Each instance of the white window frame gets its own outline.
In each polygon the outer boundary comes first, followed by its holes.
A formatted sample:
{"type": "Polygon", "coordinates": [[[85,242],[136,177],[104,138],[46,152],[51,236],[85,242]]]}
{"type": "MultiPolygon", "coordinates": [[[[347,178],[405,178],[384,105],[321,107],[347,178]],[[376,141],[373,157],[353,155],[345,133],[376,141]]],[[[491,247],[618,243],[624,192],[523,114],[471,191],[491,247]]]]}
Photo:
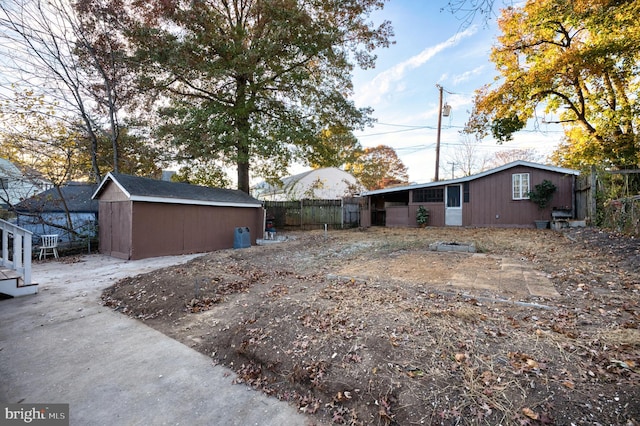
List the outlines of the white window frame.
{"type": "Polygon", "coordinates": [[[512,200],[520,200],[529,199],[530,183],[530,173],[517,173],[512,175],[512,200]],[[523,184],[523,183],[526,179],[526,189],[523,184]]]}

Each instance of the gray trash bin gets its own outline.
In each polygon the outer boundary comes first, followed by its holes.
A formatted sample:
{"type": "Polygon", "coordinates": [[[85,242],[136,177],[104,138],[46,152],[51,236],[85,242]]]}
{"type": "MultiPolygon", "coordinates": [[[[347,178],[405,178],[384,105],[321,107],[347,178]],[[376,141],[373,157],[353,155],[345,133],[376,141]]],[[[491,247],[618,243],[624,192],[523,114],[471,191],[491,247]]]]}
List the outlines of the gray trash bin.
{"type": "Polygon", "coordinates": [[[234,231],[234,249],[247,248],[251,246],[251,242],[250,231],[248,227],[236,227],[234,231]]]}

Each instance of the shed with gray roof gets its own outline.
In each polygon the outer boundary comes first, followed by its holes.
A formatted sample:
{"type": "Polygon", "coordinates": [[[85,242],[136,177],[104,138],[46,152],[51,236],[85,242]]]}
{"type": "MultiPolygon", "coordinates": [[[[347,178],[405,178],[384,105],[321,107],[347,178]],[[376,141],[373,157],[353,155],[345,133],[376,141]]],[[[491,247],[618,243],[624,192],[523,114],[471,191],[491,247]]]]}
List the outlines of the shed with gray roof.
{"type": "Polygon", "coordinates": [[[201,186],[114,173],[108,173],[92,197],[99,201],[100,252],[115,257],[132,260],[153,257],[206,252],[234,247],[234,235],[237,229],[249,230],[251,244],[256,244],[256,238],[262,234],[264,213],[261,202],[242,191],[201,186]]]}

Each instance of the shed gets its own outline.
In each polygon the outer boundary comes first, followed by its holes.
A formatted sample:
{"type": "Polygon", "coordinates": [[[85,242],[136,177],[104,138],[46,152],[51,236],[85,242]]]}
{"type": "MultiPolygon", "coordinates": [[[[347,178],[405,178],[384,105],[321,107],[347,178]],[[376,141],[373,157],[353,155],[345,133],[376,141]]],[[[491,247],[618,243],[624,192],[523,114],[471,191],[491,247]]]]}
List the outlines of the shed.
{"type": "Polygon", "coordinates": [[[81,182],[70,182],[59,188],[51,188],[16,204],[13,209],[17,216],[16,221],[17,225],[32,232],[35,244],[39,242],[40,235],[51,234],[58,234],[60,242],[74,241],[78,236],[86,238],[95,238],[98,220],[98,202],[92,199],[92,195],[99,185],[81,182]],[[69,219],[75,235],[67,230],[69,226],[69,219]]]}
{"type": "Polygon", "coordinates": [[[99,226],[100,252],[118,258],[133,259],[206,252],[234,247],[234,236],[238,228],[250,230],[250,243],[255,244],[257,236],[262,234],[264,215],[261,202],[241,191],[200,186],[113,173],[108,173],[92,197],[99,201],[99,226]]]}
{"type": "Polygon", "coordinates": [[[575,217],[575,179],[580,171],[524,161],[516,161],[481,173],[456,179],[370,191],[363,194],[366,199],[361,215],[361,226],[417,226],[416,212],[421,205],[429,211],[429,226],[523,227],[533,227],[536,220],[551,220],[554,209],[569,213],[566,217],[575,217]],[[529,198],[528,192],[544,180],[550,180],[557,188],[549,206],[541,211],[529,198]]]}

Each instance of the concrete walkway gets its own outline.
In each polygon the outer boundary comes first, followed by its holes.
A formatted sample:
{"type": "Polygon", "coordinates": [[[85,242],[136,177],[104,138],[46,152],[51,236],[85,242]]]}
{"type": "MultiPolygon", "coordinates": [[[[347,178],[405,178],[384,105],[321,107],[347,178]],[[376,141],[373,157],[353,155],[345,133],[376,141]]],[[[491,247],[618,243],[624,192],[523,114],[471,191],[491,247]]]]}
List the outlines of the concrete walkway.
{"type": "Polygon", "coordinates": [[[133,319],[112,311],[98,303],[101,290],[121,278],[188,261],[196,255],[156,258],[137,261],[125,261],[98,255],[89,255],[74,263],[65,263],[61,260],[34,264],[33,279],[40,284],[39,294],[0,301],[0,403],[70,403],[70,425],[304,425],[314,423],[288,404],[265,396],[242,385],[231,385],[235,374],[226,368],[213,365],[211,359],[133,319]]]}

